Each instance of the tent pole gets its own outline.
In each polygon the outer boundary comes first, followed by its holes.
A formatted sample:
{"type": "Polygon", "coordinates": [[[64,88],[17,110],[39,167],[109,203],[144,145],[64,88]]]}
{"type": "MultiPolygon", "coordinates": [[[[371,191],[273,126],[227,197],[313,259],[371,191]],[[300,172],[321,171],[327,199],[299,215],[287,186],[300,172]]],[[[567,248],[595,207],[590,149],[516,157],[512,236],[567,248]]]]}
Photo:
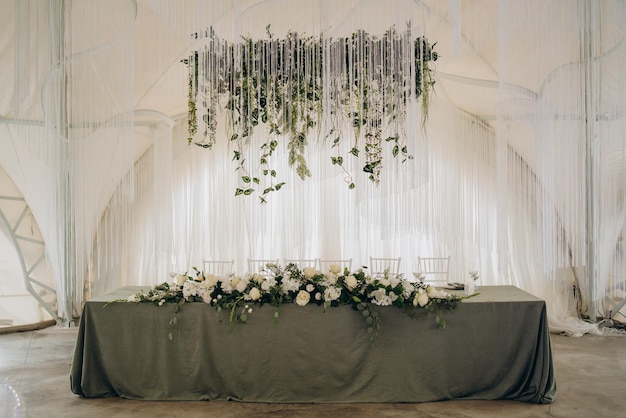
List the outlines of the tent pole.
{"type": "Polygon", "coordinates": [[[590,321],[597,322],[597,304],[598,298],[596,286],[598,282],[598,238],[599,224],[597,186],[597,153],[598,143],[596,122],[597,106],[596,95],[598,91],[594,59],[596,55],[596,49],[593,29],[596,15],[597,0],[582,1],[584,9],[583,30],[583,52],[584,72],[585,138],[586,225],[586,273],[588,297],[587,313],[590,321]]]}

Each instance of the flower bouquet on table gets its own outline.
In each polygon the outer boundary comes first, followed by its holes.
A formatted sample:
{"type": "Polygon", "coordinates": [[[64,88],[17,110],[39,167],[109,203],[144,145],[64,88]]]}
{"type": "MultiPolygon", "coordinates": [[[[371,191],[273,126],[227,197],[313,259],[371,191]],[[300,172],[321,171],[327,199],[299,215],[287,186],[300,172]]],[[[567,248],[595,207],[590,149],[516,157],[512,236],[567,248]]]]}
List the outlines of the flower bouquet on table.
{"type": "Polygon", "coordinates": [[[300,269],[296,264],[290,263],[285,266],[269,263],[259,272],[253,272],[241,275],[233,274],[221,277],[209,274],[194,268],[195,275],[181,274],[175,277],[173,283],[164,283],[156,286],[147,292],[135,294],[128,298],[128,302],[151,302],[159,306],[169,303],[176,303],[179,307],[186,302],[203,302],[215,307],[219,312],[228,311],[230,324],[246,323],[255,306],[270,305],[275,308],[274,318],[278,318],[282,304],[293,303],[302,306],[313,303],[326,309],[343,305],[350,305],[364,317],[371,340],[375,342],[380,326],[380,316],[373,306],[396,306],[415,319],[420,313],[435,314],[438,326],[443,329],[446,325],[442,312],[453,310],[464,297],[453,295],[421,282],[410,282],[401,275],[386,273],[376,277],[369,276],[363,268],[353,272],[332,264],[327,272],[323,272],[311,267],[300,269]]]}

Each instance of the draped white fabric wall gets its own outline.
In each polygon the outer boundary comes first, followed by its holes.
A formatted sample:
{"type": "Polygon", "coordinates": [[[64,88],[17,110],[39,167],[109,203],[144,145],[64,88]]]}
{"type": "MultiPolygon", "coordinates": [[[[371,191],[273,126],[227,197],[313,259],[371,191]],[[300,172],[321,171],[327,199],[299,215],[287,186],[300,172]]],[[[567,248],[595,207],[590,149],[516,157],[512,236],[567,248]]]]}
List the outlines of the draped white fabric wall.
{"type": "MultiPolygon", "coordinates": [[[[40,71],[33,75],[32,64],[17,53],[15,116],[45,121],[42,127],[15,130],[13,148],[26,156],[18,158],[20,170],[49,173],[17,185],[28,200],[45,237],[60,299],[61,318],[76,317],[85,298],[125,285],[167,281],[169,272],[201,267],[202,258],[235,259],[237,272],[246,271],[246,258],[353,258],[353,267],[369,264],[369,256],[402,257],[401,272],[410,275],[417,255],[450,255],[450,277],[463,282],[469,270],[480,270],[480,284],[514,284],[547,300],[552,330],[581,333],[595,328],[577,319],[573,284],[585,310],[591,299],[601,315],[608,315],[605,297],[624,296],[625,255],[622,248],[624,225],[625,99],[626,50],[623,40],[626,21],[623,1],[508,0],[484,2],[484,15],[473,1],[408,1],[391,8],[374,1],[250,2],[177,2],[158,0],[134,2],[121,0],[112,5],[96,1],[60,2],[65,8],[49,10],[39,1],[18,2],[17,18],[23,26],[36,16],[65,16],[64,35],[51,40],[20,25],[18,40],[35,52],[38,41],[50,47],[40,71]],[[439,59],[436,85],[426,132],[422,131],[420,105],[412,104],[407,113],[407,145],[415,158],[403,164],[386,154],[380,186],[371,184],[359,165],[349,159],[347,167],[358,187],[348,191],[344,171],[330,163],[333,150],[312,140],[306,153],[313,178],[302,182],[279,155],[275,169],[286,186],[261,205],[255,197],[233,196],[238,180],[223,125],[218,129],[218,144],[210,151],[187,145],[187,122],[179,107],[166,108],[145,91],[157,91],[176,102],[186,102],[186,69],[179,62],[189,52],[180,50],[181,41],[190,45],[189,34],[211,26],[224,38],[263,37],[268,23],[278,36],[291,29],[316,36],[325,31],[337,36],[361,29],[380,34],[392,25],[404,27],[409,16],[417,34],[438,42],[439,59]],[[485,97],[495,97],[499,105],[478,115],[464,112],[459,93],[481,104],[485,97]],[[451,69],[470,61],[483,63],[484,73],[451,74],[451,69]],[[158,107],[166,116],[139,121],[137,109],[158,107]],[[586,203],[593,189],[593,235],[589,236],[586,203]],[[586,274],[590,238],[596,250],[594,274],[586,274]],[[44,110],[39,114],[22,99],[42,100],[44,110]],[[45,85],[41,92],[25,92],[31,85],[45,85]],[[590,184],[587,168],[594,167],[590,184]],[[142,143],[153,144],[143,152],[142,143]]],[[[250,141],[257,144],[265,133],[257,128],[250,141]]],[[[352,127],[346,126],[343,134],[353,135],[352,127]]]]}
{"type": "MultiPolygon", "coordinates": [[[[9,176],[14,179],[36,218],[46,245],[46,251],[57,293],[58,321],[63,323],[79,317],[85,296],[85,287],[96,280],[91,273],[93,254],[106,249],[100,247],[96,238],[96,229],[112,195],[132,199],[131,183],[123,180],[132,169],[134,157],[133,130],[133,76],[133,25],[136,14],[132,2],[117,2],[119,15],[108,13],[110,4],[94,1],[78,4],[62,1],[44,2],[25,0],[16,3],[13,11],[15,32],[13,80],[12,90],[4,92],[3,97],[11,97],[11,106],[2,110],[9,118],[9,129],[3,131],[3,164],[9,176]]],[[[122,228],[115,233],[116,242],[125,242],[122,228]]],[[[110,261],[118,261],[119,257],[111,255],[110,261]]]]}

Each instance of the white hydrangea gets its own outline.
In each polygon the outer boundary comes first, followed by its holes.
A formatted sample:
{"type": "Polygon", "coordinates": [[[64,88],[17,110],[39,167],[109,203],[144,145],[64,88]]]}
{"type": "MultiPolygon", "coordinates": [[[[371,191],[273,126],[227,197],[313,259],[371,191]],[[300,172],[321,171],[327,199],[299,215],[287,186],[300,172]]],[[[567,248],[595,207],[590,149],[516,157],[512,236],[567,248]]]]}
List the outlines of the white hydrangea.
{"type": "Polygon", "coordinates": [[[186,281],[183,285],[182,293],[183,291],[183,296],[187,301],[190,297],[194,296],[197,296],[199,293],[199,285],[200,283],[192,281],[186,281]]]}
{"type": "Polygon", "coordinates": [[[283,294],[286,294],[298,291],[300,286],[300,282],[296,280],[289,277],[285,280],[283,280],[282,285],[282,290],[283,294]]]}
{"type": "Polygon", "coordinates": [[[333,286],[330,286],[324,289],[324,301],[327,302],[331,302],[336,300],[340,298],[341,293],[341,289],[337,287],[333,286]]]}
{"type": "Polygon", "coordinates": [[[277,285],[277,281],[275,277],[266,277],[268,278],[264,278],[264,279],[260,284],[261,289],[267,292],[273,287],[277,285]]]}
{"type": "Polygon", "coordinates": [[[334,273],[332,272],[328,272],[330,273],[325,274],[323,279],[321,283],[325,286],[330,287],[335,286],[338,280],[338,276],[334,273]]]}

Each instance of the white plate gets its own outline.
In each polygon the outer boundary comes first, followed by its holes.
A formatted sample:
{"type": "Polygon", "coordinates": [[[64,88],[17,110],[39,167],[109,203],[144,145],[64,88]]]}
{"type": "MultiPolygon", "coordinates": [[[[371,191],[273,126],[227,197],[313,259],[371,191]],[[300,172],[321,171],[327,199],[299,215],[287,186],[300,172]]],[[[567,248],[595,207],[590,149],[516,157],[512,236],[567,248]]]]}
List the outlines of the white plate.
{"type": "Polygon", "coordinates": [[[453,290],[464,290],[464,284],[458,283],[448,283],[448,285],[446,288],[446,289],[453,290]]]}

